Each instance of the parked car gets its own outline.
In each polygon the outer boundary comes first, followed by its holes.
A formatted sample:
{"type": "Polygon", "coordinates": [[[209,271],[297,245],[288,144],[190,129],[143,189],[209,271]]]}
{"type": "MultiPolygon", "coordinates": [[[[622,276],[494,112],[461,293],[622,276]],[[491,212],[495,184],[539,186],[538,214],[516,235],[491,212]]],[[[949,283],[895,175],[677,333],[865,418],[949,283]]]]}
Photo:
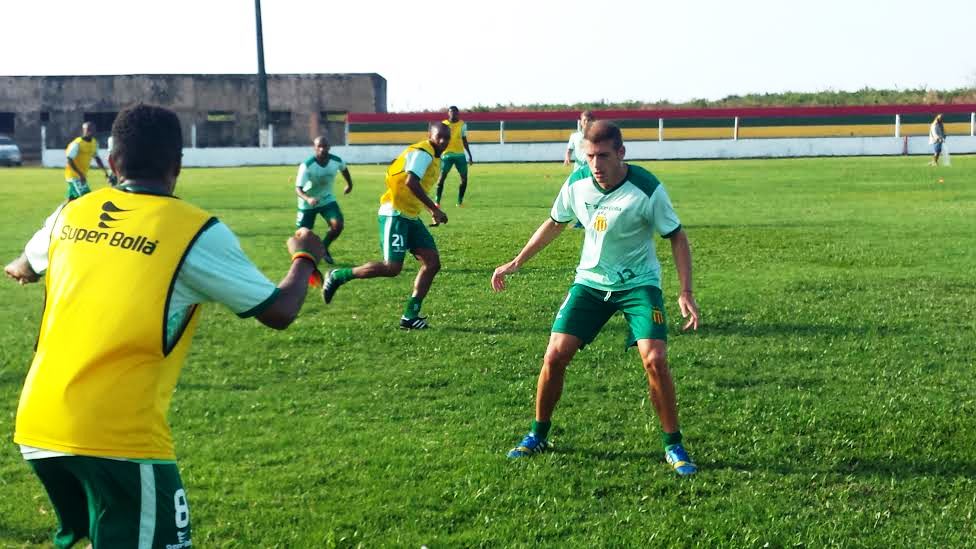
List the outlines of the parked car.
{"type": "Polygon", "coordinates": [[[9,137],[4,135],[0,135],[0,165],[11,166],[20,166],[22,163],[22,156],[19,148],[15,142],[9,137]]]}

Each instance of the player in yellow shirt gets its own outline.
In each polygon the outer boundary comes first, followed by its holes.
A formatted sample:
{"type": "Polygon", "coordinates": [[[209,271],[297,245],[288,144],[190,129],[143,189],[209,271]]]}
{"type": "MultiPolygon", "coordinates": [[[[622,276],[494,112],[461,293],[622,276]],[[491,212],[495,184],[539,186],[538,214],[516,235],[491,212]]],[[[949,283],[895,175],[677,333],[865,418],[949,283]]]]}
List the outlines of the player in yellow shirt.
{"type": "Polygon", "coordinates": [[[440,267],[439,255],[434,239],[420,217],[422,210],[428,210],[436,223],[447,223],[448,217],[427,195],[438,178],[441,156],[451,137],[451,129],[444,122],[430,125],[429,138],[407,147],[388,168],[386,175],[386,191],[380,199],[379,224],[383,260],[370,262],[353,268],[336,269],[329,272],[323,287],[323,298],[327,304],[331,302],[339,286],[354,279],[399,276],[407,250],[422,264],[415,279],[412,293],[400,321],[400,328],[408,330],[428,328],[426,317],[418,316],[421,306],[440,267]]]}
{"type": "Polygon", "coordinates": [[[87,176],[92,158],[103,171],[107,180],[114,185],[114,178],[109,173],[98,154],[98,140],[94,137],[95,125],[91,122],[85,122],[82,126],[82,135],[74,139],[66,148],[65,152],[66,156],[65,177],[67,188],[65,196],[67,200],[73,200],[90,192],[87,176]]]}
{"type": "Polygon", "coordinates": [[[459,113],[457,106],[451,106],[448,110],[448,118],[442,122],[450,128],[451,138],[442,156],[441,165],[441,173],[437,183],[435,203],[440,206],[445,180],[452,166],[456,166],[461,181],[458,191],[457,205],[462,207],[468,180],[468,164],[474,164],[467,137],[467,124],[458,117],[459,113]],[[467,150],[467,159],[464,155],[467,150]]]}
{"type": "Polygon", "coordinates": [[[243,318],[252,316],[272,329],[285,329],[296,317],[307,293],[307,281],[325,250],[319,238],[303,227],[286,244],[293,258],[287,275],[275,286],[246,256],[233,232],[206,211],[172,196],[181,168],[182,131],[176,114],[161,107],[140,104],[120,112],[113,126],[114,145],[109,162],[124,181],[118,187],[101,189],[61,205],[24,248],[28,264],[6,274],[25,284],[45,272],[45,302],[35,354],[18,405],[14,441],[48,493],[59,523],[53,545],[64,549],[87,537],[95,548],[192,548],[190,510],[177,465],[166,413],[204,303],[220,302],[243,318]]]}

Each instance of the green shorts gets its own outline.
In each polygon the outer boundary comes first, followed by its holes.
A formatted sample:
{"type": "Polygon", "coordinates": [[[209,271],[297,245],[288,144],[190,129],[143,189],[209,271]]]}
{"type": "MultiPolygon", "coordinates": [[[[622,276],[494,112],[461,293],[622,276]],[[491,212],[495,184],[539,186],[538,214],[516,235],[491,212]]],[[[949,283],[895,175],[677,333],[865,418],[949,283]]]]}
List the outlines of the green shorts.
{"type": "Polygon", "coordinates": [[[85,182],[78,178],[75,178],[66,180],[67,188],[65,195],[66,200],[73,200],[90,192],[90,186],[85,182]]]}
{"type": "Polygon", "coordinates": [[[83,538],[89,538],[96,547],[167,548],[188,548],[192,547],[189,508],[176,463],[145,463],[81,456],[64,456],[27,461],[44,486],[57,515],[59,524],[54,540],[55,547],[66,548],[83,538]]]}
{"type": "Polygon", "coordinates": [[[424,223],[419,219],[412,219],[399,216],[378,216],[380,244],[385,262],[402,263],[408,250],[413,253],[418,249],[428,249],[437,250],[434,239],[424,223]]]}
{"type": "Polygon", "coordinates": [[[333,201],[321,206],[315,208],[303,210],[299,209],[296,218],[296,227],[302,227],[310,229],[314,228],[316,216],[320,215],[328,222],[335,220],[341,223],[344,219],[341,211],[337,202],[333,201]]]}
{"type": "Polygon", "coordinates": [[[558,311],[551,332],[569,334],[580,338],[584,346],[592,342],[605,324],[616,311],[622,311],[629,326],[626,342],[628,347],[633,346],[641,339],[667,340],[667,326],[662,291],[654,286],[640,286],[627,290],[612,292],[602,291],[579,284],[574,284],[570,289],[566,298],[558,311]]]}
{"type": "Polygon", "coordinates": [[[452,153],[443,155],[441,159],[441,173],[444,175],[448,174],[452,166],[456,167],[458,172],[461,176],[466,178],[468,173],[467,157],[463,154],[452,153]]]}

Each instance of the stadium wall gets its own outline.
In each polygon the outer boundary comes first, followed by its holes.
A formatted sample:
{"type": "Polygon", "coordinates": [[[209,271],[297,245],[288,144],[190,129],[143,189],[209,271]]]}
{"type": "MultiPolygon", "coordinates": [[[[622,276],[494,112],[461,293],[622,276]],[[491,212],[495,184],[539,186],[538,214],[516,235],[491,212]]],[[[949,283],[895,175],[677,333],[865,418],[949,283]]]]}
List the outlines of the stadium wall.
{"type": "MultiPolygon", "coordinates": [[[[976,105],[902,105],[894,106],[654,110],[642,111],[595,111],[598,118],[615,120],[622,128],[630,159],[752,158],[765,157],[931,154],[927,138],[929,123],[936,113],[945,113],[948,149],[954,153],[976,153],[976,105]]],[[[575,129],[576,111],[551,112],[464,113],[476,162],[562,161],[568,136],[575,129]]],[[[388,163],[407,145],[425,138],[427,125],[444,117],[439,113],[350,113],[345,123],[347,139],[348,146],[334,146],[334,152],[350,163],[388,163]]],[[[186,148],[183,162],[188,166],[225,166],[297,164],[310,155],[310,145],[290,147],[186,148]]],[[[58,149],[44,152],[44,166],[64,166],[63,152],[58,149]]]]}
{"type": "MultiPolygon", "coordinates": [[[[865,137],[857,138],[786,138],[723,140],[665,141],[626,141],[627,158],[638,160],[805,157],[816,156],[892,156],[906,153],[914,155],[931,155],[931,148],[926,137],[865,137]]],[[[308,146],[264,148],[253,147],[229,148],[184,149],[183,164],[187,167],[222,167],[264,165],[296,165],[309,157],[312,151],[308,146]]],[[[474,148],[476,163],[511,162],[561,162],[565,149],[564,143],[515,143],[511,144],[483,144],[474,148]]],[[[403,149],[403,145],[358,145],[333,147],[332,152],[352,164],[390,163],[403,149]]],[[[976,154],[976,137],[962,136],[947,140],[947,149],[954,154],[976,154]]],[[[65,163],[64,152],[58,148],[44,151],[43,165],[49,167],[63,167],[65,163]]]]}
{"type": "MultiPolygon", "coordinates": [[[[88,76],[0,76],[0,133],[10,134],[18,143],[27,159],[40,158],[42,148],[63,148],[79,134],[82,122],[93,121],[96,125],[96,136],[103,145],[106,141],[114,118],[123,107],[138,102],[156,103],[174,110],[180,118],[184,131],[184,145],[188,147],[257,146],[259,140],[256,76],[249,74],[223,75],[110,75],[88,76]]],[[[276,143],[284,145],[306,144],[312,136],[324,133],[335,143],[345,143],[347,112],[386,112],[386,80],[378,74],[268,74],[270,118],[276,143]]]]}

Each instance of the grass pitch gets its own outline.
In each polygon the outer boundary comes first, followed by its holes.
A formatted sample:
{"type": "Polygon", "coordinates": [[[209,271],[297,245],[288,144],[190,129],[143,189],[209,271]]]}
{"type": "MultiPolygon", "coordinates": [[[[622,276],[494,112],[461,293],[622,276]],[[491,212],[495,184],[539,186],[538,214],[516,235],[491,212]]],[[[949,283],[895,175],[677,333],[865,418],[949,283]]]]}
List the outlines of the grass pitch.
{"type": "MultiPolygon", "coordinates": [[[[418,334],[395,329],[417,267],[411,258],[399,278],[348,283],[328,308],[312,293],[297,323],[279,334],[213,305],[206,310],[170,411],[197,547],[724,546],[972,546],[976,505],[976,282],[976,158],[956,156],[952,168],[927,168],[922,157],[714,161],[642,163],[662,179],[690,236],[703,325],[697,334],[678,334],[677,285],[668,243],[658,240],[672,334],[669,348],[686,442],[702,471],[692,479],[678,479],[663,462],[656,422],[636,352],[623,352],[624,323],[616,317],[572,365],[554,424],[556,452],[513,463],[503,455],[526,431],[532,416],[535,382],[552,318],[572,279],[582,233],[570,229],[511,280],[509,292],[493,295],[488,280],[494,267],[510,259],[544,219],[566,171],[559,164],[473,165],[466,209],[446,206],[450,224],[434,230],[444,265],[423,308],[434,328],[418,334]]],[[[289,260],[283,244],[294,223],[293,167],[185,170],[176,193],[212,211],[235,230],[249,256],[275,281],[285,273],[289,260]]],[[[41,287],[0,283],[0,431],[10,441],[18,396],[31,356],[41,309],[41,287]]],[[[46,547],[56,521],[42,489],[9,441],[0,453],[0,547],[46,547]]],[[[64,192],[59,170],[24,169],[0,170],[0,259],[13,258],[64,192]]],[[[384,167],[353,165],[354,193],[339,197],[348,225],[332,251],[341,265],[356,264],[379,256],[375,213],[384,167]]],[[[453,203],[458,176],[451,174],[444,202],[453,203]]]]}

